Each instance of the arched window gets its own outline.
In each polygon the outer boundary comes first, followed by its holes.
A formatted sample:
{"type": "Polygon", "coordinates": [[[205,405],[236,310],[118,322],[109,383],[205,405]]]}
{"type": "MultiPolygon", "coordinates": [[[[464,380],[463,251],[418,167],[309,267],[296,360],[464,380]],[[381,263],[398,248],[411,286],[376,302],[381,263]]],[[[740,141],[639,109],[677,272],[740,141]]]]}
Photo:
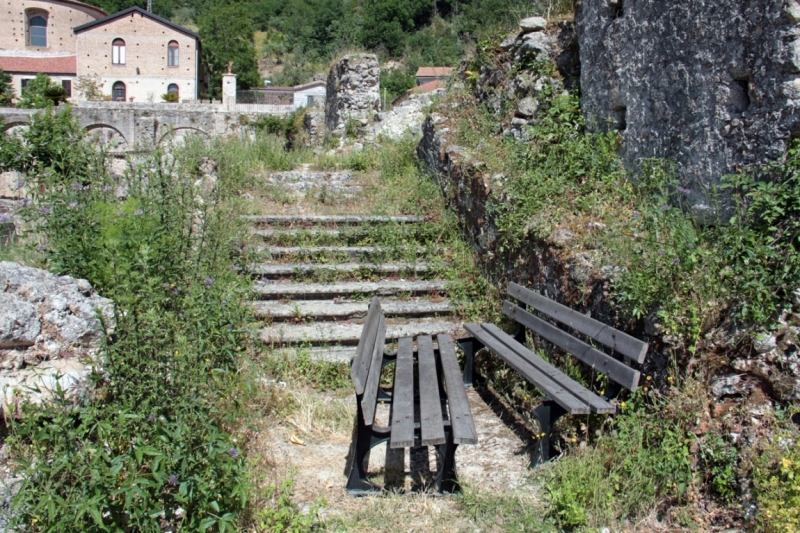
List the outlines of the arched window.
{"type": "Polygon", "coordinates": [[[113,84],[112,89],[112,97],[113,101],[126,101],[126,87],[124,83],[120,81],[118,81],[113,84]]]}
{"type": "Polygon", "coordinates": [[[168,54],[167,58],[169,67],[175,67],[179,66],[179,45],[177,41],[170,41],[168,44],[168,54]]]}
{"type": "Polygon", "coordinates": [[[168,94],[172,94],[179,95],[179,87],[176,83],[172,83],[168,85],[168,91],[167,89],[168,94]]]}
{"type": "Polygon", "coordinates": [[[117,65],[124,65],[126,62],[126,51],[125,40],[117,38],[112,43],[112,64],[117,65]]]}
{"type": "Polygon", "coordinates": [[[29,21],[29,36],[30,46],[43,47],[47,47],[47,19],[43,16],[38,15],[30,17],[29,21]]]}

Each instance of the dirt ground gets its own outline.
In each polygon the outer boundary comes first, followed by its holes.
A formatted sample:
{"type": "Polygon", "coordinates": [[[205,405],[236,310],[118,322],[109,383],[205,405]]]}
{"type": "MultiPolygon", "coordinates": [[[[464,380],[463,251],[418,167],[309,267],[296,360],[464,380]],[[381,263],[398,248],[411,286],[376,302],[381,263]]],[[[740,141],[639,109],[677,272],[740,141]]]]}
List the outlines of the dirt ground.
{"type": "MultiPolygon", "coordinates": [[[[388,452],[385,444],[375,447],[369,457],[369,471],[375,482],[390,488],[384,495],[353,497],[345,489],[355,412],[355,396],[347,393],[320,393],[309,390],[292,390],[290,386],[279,392],[291,399],[292,407],[287,413],[261,428],[253,444],[255,449],[266,450],[265,463],[275,478],[280,479],[293,475],[294,481],[294,500],[305,512],[322,499],[326,502],[321,514],[329,529],[347,531],[481,531],[451,496],[438,496],[425,491],[425,481],[432,479],[436,461],[433,448],[414,450],[412,459],[408,450],[404,450],[401,470],[398,454],[388,452]],[[292,443],[292,437],[301,440],[305,445],[292,443]]],[[[530,437],[514,429],[513,422],[507,422],[499,403],[470,389],[468,395],[479,439],[478,445],[460,445],[456,454],[457,474],[462,486],[492,493],[515,493],[526,499],[537,501],[538,488],[529,482],[531,452],[530,437]]]]}

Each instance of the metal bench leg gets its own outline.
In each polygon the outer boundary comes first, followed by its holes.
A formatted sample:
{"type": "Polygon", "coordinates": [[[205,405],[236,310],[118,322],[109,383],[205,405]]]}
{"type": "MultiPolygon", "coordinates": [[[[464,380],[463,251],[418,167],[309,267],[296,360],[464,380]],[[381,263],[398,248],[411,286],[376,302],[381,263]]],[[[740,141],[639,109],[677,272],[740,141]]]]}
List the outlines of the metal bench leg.
{"type": "Polygon", "coordinates": [[[453,433],[449,429],[446,433],[446,443],[441,445],[436,446],[437,454],[437,476],[435,482],[435,487],[438,493],[447,492],[456,492],[460,490],[460,486],[457,480],[456,474],[455,455],[456,449],[458,445],[453,442],[453,433]]]}
{"type": "Polygon", "coordinates": [[[474,360],[474,356],[476,352],[483,348],[483,344],[473,338],[466,338],[457,340],[458,344],[465,353],[464,374],[464,383],[466,387],[473,387],[474,360]]]}
{"type": "Polygon", "coordinates": [[[539,450],[534,459],[534,466],[547,462],[553,454],[554,450],[551,447],[550,441],[552,425],[562,416],[568,412],[559,405],[551,400],[547,400],[533,410],[533,413],[539,422],[543,436],[538,439],[539,450]]]}
{"type": "Polygon", "coordinates": [[[357,418],[355,444],[352,457],[348,479],[346,487],[349,493],[357,495],[361,494],[380,493],[382,488],[368,480],[365,460],[371,448],[389,439],[389,433],[383,434],[375,431],[374,429],[363,424],[363,414],[361,406],[361,396],[357,397],[357,418]]]}

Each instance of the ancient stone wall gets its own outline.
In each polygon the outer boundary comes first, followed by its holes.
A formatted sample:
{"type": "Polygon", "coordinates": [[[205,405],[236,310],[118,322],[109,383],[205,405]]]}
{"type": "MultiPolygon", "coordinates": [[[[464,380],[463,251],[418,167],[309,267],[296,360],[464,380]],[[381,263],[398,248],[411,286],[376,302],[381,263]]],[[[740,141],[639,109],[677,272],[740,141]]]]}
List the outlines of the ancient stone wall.
{"type": "Polygon", "coordinates": [[[692,209],[697,215],[712,214],[716,206],[709,199],[709,191],[724,176],[748,165],[761,164],[779,159],[786,149],[788,139],[800,131],[800,39],[800,4],[795,0],[581,0],[576,15],[581,67],[581,90],[583,110],[595,130],[618,129],[622,134],[622,155],[628,168],[636,169],[643,158],[666,158],[676,162],[685,187],[690,189],[692,209]]]}
{"type": "Polygon", "coordinates": [[[326,90],[327,94],[325,110],[325,123],[327,131],[335,135],[344,135],[347,122],[352,120],[357,121],[357,127],[366,127],[380,110],[380,69],[377,57],[373,54],[352,54],[346,56],[333,66],[329,73],[326,90]]]}

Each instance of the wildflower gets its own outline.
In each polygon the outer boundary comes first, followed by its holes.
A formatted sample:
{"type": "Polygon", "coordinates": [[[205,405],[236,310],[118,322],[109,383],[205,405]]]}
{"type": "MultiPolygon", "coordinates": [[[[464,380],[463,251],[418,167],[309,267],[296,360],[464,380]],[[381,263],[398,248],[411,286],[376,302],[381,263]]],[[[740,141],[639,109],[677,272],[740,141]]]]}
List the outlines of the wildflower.
{"type": "Polygon", "coordinates": [[[175,350],[174,355],[177,355],[175,356],[179,355],[179,350],[175,350]]]}
{"type": "Polygon", "coordinates": [[[147,417],[147,421],[150,422],[152,422],[156,420],[156,418],[155,414],[151,414],[147,417]]]}
{"type": "Polygon", "coordinates": [[[679,265],[681,262],[680,258],[676,258],[673,260],[673,264],[675,265],[679,265]]]}
{"type": "Polygon", "coordinates": [[[178,479],[176,475],[174,474],[168,478],[168,483],[173,487],[177,485],[178,481],[178,479]]]}
{"type": "Polygon", "coordinates": [[[620,407],[624,409],[627,405],[625,401],[621,402],[620,407]]]}
{"type": "Polygon", "coordinates": [[[23,198],[22,201],[23,206],[26,206],[30,204],[31,200],[32,199],[25,197],[27,198],[23,198]]]}
{"type": "Polygon", "coordinates": [[[231,447],[229,450],[230,455],[234,458],[238,457],[238,452],[235,447],[231,447]]]}
{"type": "Polygon", "coordinates": [[[666,205],[661,206],[661,210],[664,211],[665,211],[669,210],[670,206],[668,204],[664,204],[666,205]]]}
{"type": "Polygon", "coordinates": [[[634,211],[633,216],[633,218],[639,218],[641,217],[641,213],[637,211],[634,211]]]}
{"type": "Polygon", "coordinates": [[[177,295],[179,293],[179,289],[175,287],[173,288],[172,289],[173,294],[177,295]]]}
{"type": "Polygon", "coordinates": [[[51,212],[51,208],[47,206],[40,208],[38,212],[43,215],[49,215],[51,212]]]}
{"type": "Polygon", "coordinates": [[[139,216],[143,215],[143,211],[142,209],[138,209],[135,211],[135,215],[138,216],[139,216]]]}
{"type": "Polygon", "coordinates": [[[11,218],[9,214],[7,213],[2,213],[4,214],[0,214],[0,222],[5,222],[9,220],[11,218]]]}
{"type": "Polygon", "coordinates": [[[664,253],[666,253],[664,249],[660,249],[658,252],[659,256],[662,256],[666,254],[664,253]]]}
{"type": "Polygon", "coordinates": [[[41,244],[37,246],[37,250],[42,251],[46,250],[47,248],[48,247],[44,244],[41,244]]]}
{"type": "Polygon", "coordinates": [[[209,286],[213,284],[213,279],[209,277],[205,279],[204,282],[207,286],[209,286]]]}
{"type": "Polygon", "coordinates": [[[121,217],[125,217],[126,215],[127,214],[123,211],[119,211],[121,212],[118,212],[118,216],[121,217]]]}
{"type": "Polygon", "coordinates": [[[652,380],[652,376],[649,376],[649,374],[646,378],[647,381],[651,381],[652,380]]]}
{"type": "Polygon", "coordinates": [[[71,210],[72,209],[76,208],[78,204],[77,201],[73,201],[68,204],[68,206],[71,210]]]}
{"type": "Polygon", "coordinates": [[[72,185],[72,189],[77,191],[81,191],[83,189],[83,185],[82,184],[78,182],[74,182],[72,185]]]}
{"type": "Polygon", "coordinates": [[[672,381],[675,379],[671,376],[670,376],[666,379],[671,382],[672,381]]]}
{"type": "Polygon", "coordinates": [[[112,187],[108,185],[103,188],[104,193],[105,192],[109,192],[113,190],[113,187],[112,187]]]}
{"type": "Polygon", "coordinates": [[[571,440],[572,443],[576,443],[577,442],[577,438],[573,437],[571,440]]]}
{"type": "Polygon", "coordinates": [[[15,184],[16,189],[20,189],[24,187],[26,185],[26,181],[23,179],[22,179],[15,184]]]}
{"type": "Polygon", "coordinates": [[[793,464],[791,460],[787,458],[783,458],[782,461],[782,466],[787,469],[791,467],[793,464]]]}
{"type": "Polygon", "coordinates": [[[228,304],[227,300],[222,299],[224,300],[222,300],[222,305],[225,306],[228,304]]]}
{"type": "Polygon", "coordinates": [[[170,287],[170,285],[166,282],[162,284],[162,288],[165,289],[169,289],[170,287]]]}
{"type": "Polygon", "coordinates": [[[686,195],[689,195],[691,192],[691,190],[687,188],[684,188],[678,185],[677,190],[680,192],[686,195]]]}

